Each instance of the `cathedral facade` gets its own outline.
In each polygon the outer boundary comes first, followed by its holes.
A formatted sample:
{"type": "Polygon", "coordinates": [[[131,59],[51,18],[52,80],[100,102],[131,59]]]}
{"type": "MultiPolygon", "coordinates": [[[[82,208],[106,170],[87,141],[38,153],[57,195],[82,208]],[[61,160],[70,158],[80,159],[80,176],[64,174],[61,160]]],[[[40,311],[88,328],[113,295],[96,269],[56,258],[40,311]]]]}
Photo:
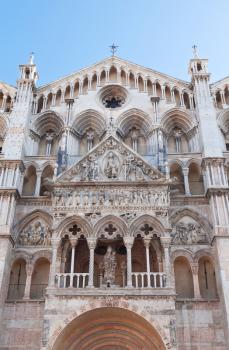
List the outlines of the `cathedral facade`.
{"type": "Polygon", "coordinates": [[[229,155],[229,77],[211,84],[207,59],[200,59],[196,51],[189,64],[190,81],[183,81],[113,56],[98,63],[43,86],[37,87],[38,74],[32,55],[28,64],[21,65],[16,88],[0,81],[0,350],[11,350],[197,350],[229,350],[229,199],[228,195],[229,155]]]}

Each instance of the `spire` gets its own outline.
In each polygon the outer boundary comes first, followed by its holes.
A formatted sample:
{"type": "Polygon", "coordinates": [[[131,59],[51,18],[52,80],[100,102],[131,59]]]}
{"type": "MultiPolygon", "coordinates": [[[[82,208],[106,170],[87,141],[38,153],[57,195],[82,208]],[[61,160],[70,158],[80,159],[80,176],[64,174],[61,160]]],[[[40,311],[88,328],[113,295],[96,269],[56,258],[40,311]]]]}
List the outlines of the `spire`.
{"type": "Polygon", "coordinates": [[[31,52],[29,58],[29,63],[28,61],[29,65],[33,65],[34,63],[34,52],[31,52]]]}
{"type": "Polygon", "coordinates": [[[192,46],[194,58],[196,59],[200,58],[199,57],[197,49],[197,45],[194,45],[192,46]]]}

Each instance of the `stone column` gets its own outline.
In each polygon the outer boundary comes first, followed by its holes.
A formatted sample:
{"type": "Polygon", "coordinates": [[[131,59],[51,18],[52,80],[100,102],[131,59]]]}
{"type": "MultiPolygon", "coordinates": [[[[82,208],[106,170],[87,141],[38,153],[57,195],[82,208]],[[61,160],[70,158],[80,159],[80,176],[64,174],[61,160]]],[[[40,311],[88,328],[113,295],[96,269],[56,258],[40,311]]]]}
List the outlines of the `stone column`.
{"type": "Polygon", "coordinates": [[[52,245],[52,259],[50,271],[50,276],[49,283],[51,287],[54,287],[55,285],[55,277],[56,269],[57,257],[57,253],[59,245],[59,239],[52,239],[51,243],[52,245]]]}
{"type": "Polygon", "coordinates": [[[89,257],[89,276],[88,287],[93,288],[94,286],[94,250],[96,246],[96,239],[92,238],[91,238],[87,240],[87,242],[89,249],[90,254],[89,257]]]}
{"type": "Polygon", "coordinates": [[[182,170],[184,178],[185,194],[186,195],[190,196],[191,195],[189,185],[188,172],[189,174],[189,168],[182,168],[182,170]]]}
{"type": "Polygon", "coordinates": [[[172,271],[171,266],[170,255],[169,251],[171,240],[171,238],[169,237],[161,237],[161,241],[164,251],[164,271],[166,274],[166,287],[172,287],[171,282],[172,281],[171,276],[172,271]]]}
{"type": "Polygon", "coordinates": [[[40,195],[41,179],[42,172],[41,171],[37,171],[36,176],[37,174],[36,185],[35,192],[35,196],[39,196],[40,195]]]}
{"type": "Polygon", "coordinates": [[[32,275],[33,267],[31,263],[27,264],[26,265],[26,283],[24,292],[24,296],[23,299],[30,299],[30,293],[31,285],[32,275]]]}
{"type": "Polygon", "coordinates": [[[147,287],[151,287],[150,274],[150,265],[149,252],[149,248],[151,239],[146,238],[144,239],[144,243],[146,250],[146,259],[147,275],[147,287]]]}
{"type": "Polygon", "coordinates": [[[124,237],[124,242],[126,247],[127,253],[127,287],[132,287],[132,264],[131,251],[134,240],[134,238],[132,237],[124,237]]]}
{"type": "Polygon", "coordinates": [[[195,299],[200,299],[201,297],[199,286],[198,272],[199,268],[198,263],[193,263],[191,267],[193,275],[194,294],[195,299]]]}
{"type": "Polygon", "coordinates": [[[71,255],[71,267],[70,274],[71,272],[70,279],[70,287],[74,286],[73,285],[73,276],[74,272],[75,258],[75,248],[77,244],[77,239],[72,239],[70,240],[72,248],[71,255]]]}

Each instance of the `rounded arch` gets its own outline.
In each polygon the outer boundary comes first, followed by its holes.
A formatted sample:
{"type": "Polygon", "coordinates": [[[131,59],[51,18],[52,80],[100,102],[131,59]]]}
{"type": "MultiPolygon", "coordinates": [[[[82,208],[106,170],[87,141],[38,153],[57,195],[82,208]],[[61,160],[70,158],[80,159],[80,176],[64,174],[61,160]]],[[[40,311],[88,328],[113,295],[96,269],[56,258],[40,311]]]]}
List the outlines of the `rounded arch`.
{"type": "Polygon", "coordinates": [[[66,326],[63,325],[59,331],[55,333],[55,338],[50,345],[49,349],[55,350],[59,350],[65,347],[70,349],[77,348],[84,350],[94,350],[111,348],[117,346],[121,350],[131,349],[136,350],[143,347],[146,350],[165,350],[169,348],[169,343],[162,330],[151,317],[146,317],[148,316],[146,312],[138,314],[135,306],[135,310],[131,310],[127,305],[107,306],[94,304],[92,310],[87,310],[74,318],[68,321],[66,326]],[[84,332],[80,332],[80,329],[84,329],[84,332]]]}
{"type": "Polygon", "coordinates": [[[182,257],[184,258],[189,262],[190,266],[193,264],[194,260],[194,258],[191,252],[185,249],[178,249],[174,251],[171,255],[171,262],[174,263],[174,262],[177,258],[182,257]]]}
{"type": "Polygon", "coordinates": [[[148,214],[145,214],[136,219],[132,222],[130,226],[130,230],[131,234],[135,237],[139,235],[147,237],[148,234],[150,238],[152,236],[155,235],[153,234],[159,235],[161,238],[165,232],[165,229],[163,225],[159,220],[152,216],[148,214]]]}
{"type": "Polygon", "coordinates": [[[73,215],[64,219],[55,230],[55,238],[60,238],[67,233],[67,230],[75,224],[78,224],[81,230],[79,233],[79,235],[83,235],[87,237],[88,236],[92,235],[92,228],[89,222],[83,218],[77,215],[73,215]]]}
{"type": "Polygon", "coordinates": [[[117,125],[119,129],[119,131],[123,136],[127,135],[131,128],[136,127],[141,130],[146,134],[148,133],[152,124],[152,122],[148,114],[141,110],[137,109],[130,109],[119,116],[117,120],[117,125]]]}
{"type": "Polygon", "coordinates": [[[33,255],[32,259],[32,263],[34,264],[40,259],[46,259],[51,265],[52,258],[52,254],[50,250],[40,250],[36,252],[33,255]]]}
{"type": "Polygon", "coordinates": [[[91,128],[92,129],[99,135],[103,133],[105,131],[105,127],[106,123],[105,118],[98,111],[91,109],[89,109],[82,112],[75,117],[72,126],[79,134],[84,135],[87,130],[91,128]]]}
{"type": "Polygon", "coordinates": [[[173,265],[174,263],[174,265],[175,287],[178,298],[194,298],[194,287],[192,271],[190,263],[184,255],[180,255],[175,258],[173,265]]]}
{"type": "Polygon", "coordinates": [[[174,127],[180,128],[183,132],[187,133],[190,130],[196,126],[196,124],[193,120],[193,117],[188,113],[178,108],[173,108],[164,114],[161,119],[161,127],[165,129],[168,134],[174,129],[174,127]]]}
{"type": "Polygon", "coordinates": [[[98,221],[94,227],[94,234],[96,238],[100,238],[101,234],[102,235],[112,238],[117,236],[118,234],[121,238],[122,237],[126,236],[128,229],[127,225],[125,221],[119,217],[109,214],[111,215],[107,215],[98,221]]]}
{"type": "Polygon", "coordinates": [[[37,180],[37,168],[34,164],[30,164],[26,169],[26,170],[23,183],[22,195],[25,196],[33,196],[35,193],[36,184],[37,180]]]}

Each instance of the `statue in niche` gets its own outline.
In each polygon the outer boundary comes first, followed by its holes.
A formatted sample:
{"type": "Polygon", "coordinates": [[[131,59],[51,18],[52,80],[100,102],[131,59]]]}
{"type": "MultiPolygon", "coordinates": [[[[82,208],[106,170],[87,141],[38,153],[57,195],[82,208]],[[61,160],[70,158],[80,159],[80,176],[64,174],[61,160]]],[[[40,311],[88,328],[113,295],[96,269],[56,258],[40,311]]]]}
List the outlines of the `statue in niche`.
{"type": "Polygon", "coordinates": [[[115,252],[109,244],[107,251],[104,257],[104,263],[103,261],[104,271],[104,281],[107,286],[110,286],[114,284],[115,280],[115,270],[117,265],[116,258],[116,254],[115,252]]]}
{"type": "Polygon", "coordinates": [[[118,165],[118,161],[117,156],[115,156],[113,152],[109,152],[105,163],[104,170],[105,175],[109,178],[117,178],[118,176],[118,172],[119,168],[118,165]]]}
{"type": "Polygon", "coordinates": [[[29,225],[26,229],[22,231],[20,235],[19,234],[18,243],[21,245],[27,245],[31,246],[42,245],[50,245],[51,241],[51,234],[49,228],[44,226],[40,221],[36,221],[31,225],[29,225]]]}
{"type": "Polygon", "coordinates": [[[46,156],[50,156],[51,154],[52,143],[55,136],[54,131],[51,129],[49,129],[46,133],[45,137],[46,139],[46,156]]]}
{"type": "Polygon", "coordinates": [[[89,129],[86,134],[87,138],[88,151],[90,151],[93,147],[94,135],[95,137],[94,132],[92,129],[89,129]]]}

